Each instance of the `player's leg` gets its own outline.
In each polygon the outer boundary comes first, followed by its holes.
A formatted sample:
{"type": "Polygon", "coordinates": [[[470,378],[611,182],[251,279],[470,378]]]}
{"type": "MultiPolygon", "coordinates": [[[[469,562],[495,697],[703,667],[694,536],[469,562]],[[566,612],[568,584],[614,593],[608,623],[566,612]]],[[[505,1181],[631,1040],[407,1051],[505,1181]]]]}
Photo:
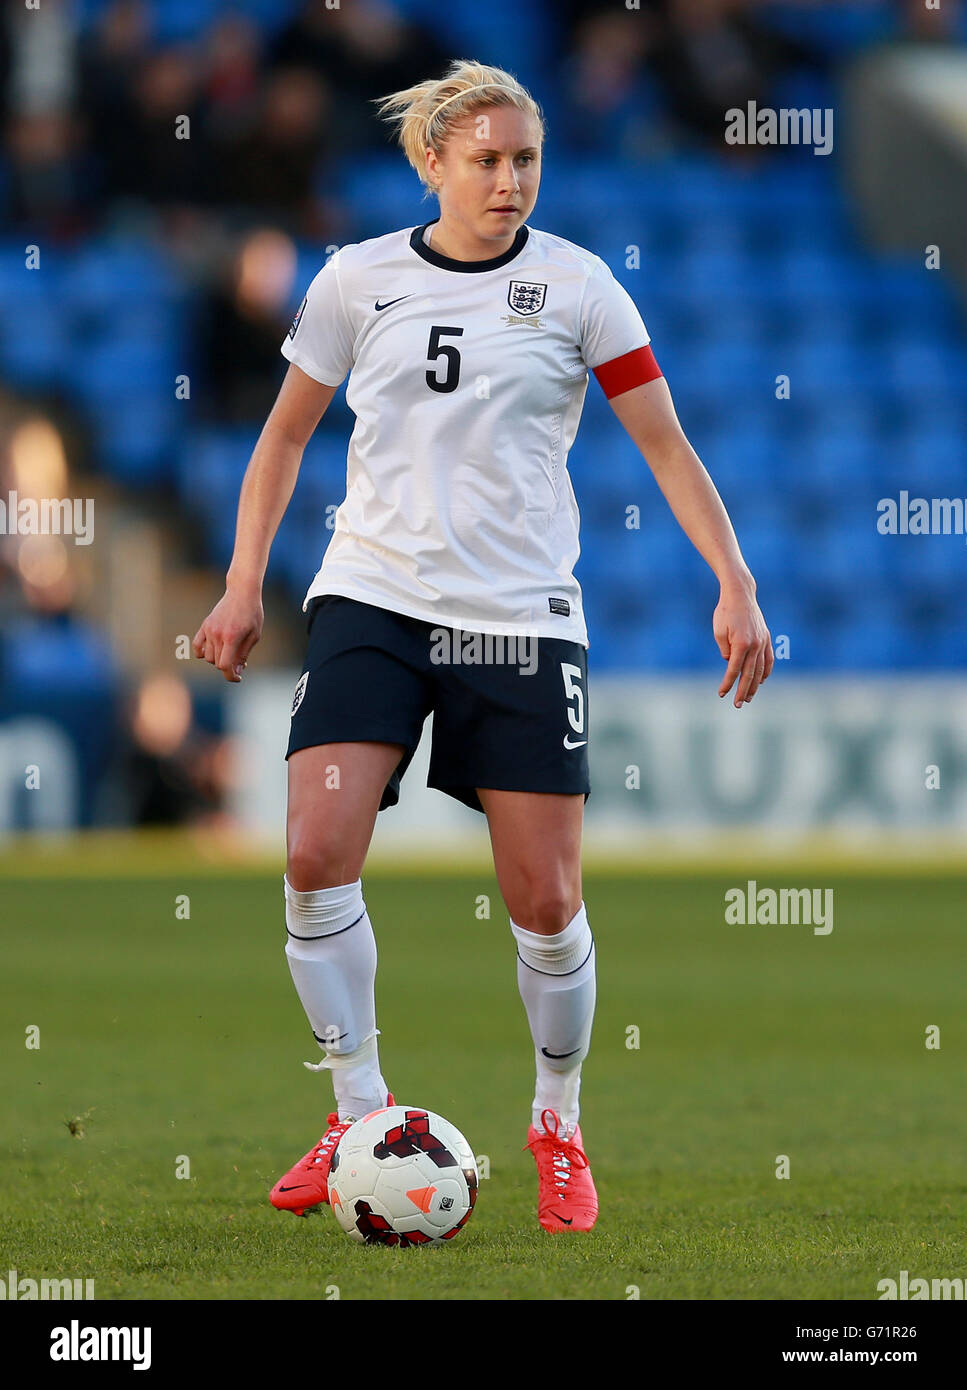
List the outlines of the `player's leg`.
{"type": "Polygon", "coordinates": [[[288,760],[287,869],[285,883],[287,941],[286,953],[292,977],[316,1040],[326,1054],[317,1069],[331,1070],[339,1117],[359,1116],[385,1104],[386,1090],[379,1067],[376,1037],[375,1002],[376,942],[362,892],[361,874],[384,789],[406,750],[399,745],[365,742],[329,744],[298,750],[288,760]]]}
{"type": "Polygon", "coordinates": [[[353,1120],[386,1104],[389,1097],[379,1066],[375,1020],[376,941],[363,897],[360,877],[384,790],[405,751],[401,745],[363,742],[327,744],[300,749],[288,758],[287,864],[285,886],[287,943],[286,955],[294,984],[324,1058],[311,1069],[331,1071],[337,1106],[319,1143],[275,1185],[270,1195],[273,1205],[300,1213],[328,1200],[328,1172],[338,1141],[353,1120]]]}
{"type": "Polygon", "coordinates": [[[585,799],[583,794],[562,795],[477,788],[477,793],[487,817],[499,888],[512,921],[536,935],[556,935],[568,924],[581,904],[581,845],[585,799]]]}
{"type": "Polygon", "coordinates": [[[578,1124],[581,1065],[589,1050],[595,999],[594,943],[582,897],[580,855],[584,797],[478,789],[478,793],[487,815],[498,883],[509,914],[518,954],[518,982],[534,1041],[537,1075],[532,1118],[537,1126],[544,1108],[554,1109],[568,1128],[578,1124]]]}
{"type": "Polygon", "coordinates": [[[298,892],[337,886],[359,877],[370,844],[383,791],[406,750],[401,745],[375,742],[333,743],[300,749],[288,757],[287,840],[286,880],[298,892]]]}
{"type": "Polygon", "coordinates": [[[410,621],[400,615],[336,595],[325,595],[310,604],[308,652],[293,704],[289,743],[288,853],[285,892],[288,966],[323,1058],[306,1066],[330,1072],[338,1105],[320,1142],[272,1191],[273,1204],[300,1212],[328,1199],[328,1173],[335,1146],[351,1120],[387,1104],[388,1094],[379,1066],[375,1006],[376,943],[362,893],[361,874],[378,811],[397,802],[400,781],[417,746],[431,702],[429,684],[420,667],[425,645],[410,621]]]}
{"type": "Polygon", "coordinates": [[[589,1050],[596,994],[594,944],[582,896],[580,854],[584,796],[477,789],[487,815],[499,887],[507,907],[518,950],[518,981],[535,1048],[536,1084],[528,1146],[535,1152],[540,1180],[539,1217],[546,1230],[589,1230],[597,1217],[597,1199],[579,1125],[580,1067],[589,1050]]]}
{"type": "Polygon", "coordinates": [[[595,999],[594,945],[582,898],[580,859],[584,801],[589,791],[587,669],[585,648],[576,641],[545,637],[507,642],[488,661],[486,643],[481,644],[483,660],[436,665],[438,687],[428,783],[485,812],[488,819],[499,886],[509,912],[518,953],[518,982],[534,1042],[537,1077],[529,1142],[537,1161],[540,1180],[539,1218],[547,1230],[588,1230],[596,1219],[597,1201],[578,1127],[581,1064],[589,1049],[595,999]]]}
{"type": "Polygon", "coordinates": [[[374,993],[376,946],[362,893],[361,874],[378,811],[398,800],[400,782],[420,738],[432,696],[419,664],[425,645],[404,616],[336,595],[324,595],[310,604],[308,652],[293,704],[288,751],[287,871],[285,880],[287,955],[292,976],[323,1057],[317,1068],[332,1073],[340,1119],[384,1106],[386,1095],[377,1057],[374,993]]]}

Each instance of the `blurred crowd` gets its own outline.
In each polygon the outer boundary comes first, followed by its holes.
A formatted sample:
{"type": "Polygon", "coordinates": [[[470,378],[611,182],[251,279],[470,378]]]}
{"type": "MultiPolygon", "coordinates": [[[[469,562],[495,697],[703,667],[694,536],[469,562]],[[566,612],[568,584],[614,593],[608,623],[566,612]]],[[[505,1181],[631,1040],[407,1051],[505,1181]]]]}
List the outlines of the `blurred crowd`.
{"type": "MultiPolygon", "coordinates": [[[[146,0],[116,0],[94,7],[83,25],[71,0],[46,0],[36,12],[9,7],[0,23],[0,109],[3,125],[0,191],[4,227],[67,249],[92,236],[131,225],[166,246],[184,267],[198,296],[192,363],[210,418],[227,422],[262,419],[272,402],[279,342],[288,325],[294,243],[334,244],[352,237],[352,211],[340,198],[340,172],[351,161],[390,147],[390,131],[374,116],[373,99],[442,71],[452,56],[468,56],[447,28],[447,10],[396,5],[393,0],[311,0],[279,6],[271,24],[226,4],[188,38],[158,38],[157,7],[146,0]]],[[[535,87],[549,112],[554,152],[634,158],[693,142],[735,155],[723,142],[723,111],[767,99],[784,78],[824,74],[837,57],[818,28],[782,22],[790,10],[846,9],[867,20],[867,33],[943,39],[961,22],[961,0],[928,10],[921,0],[814,0],[807,6],[750,0],[641,0],[636,9],[615,0],[529,0],[539,24],[540,46],[528,43],[498,59],[535,87]]]]}
{"type": "MultiPolygon", "coordinates": [[[[297,237],[338,241],[345,217],[329,175],[335,161],[387,146],[388,135],[372,112],[371,99],[442,71],[460,46],[447,32],[445,6],[436,24],[406,14],[389,0],[306,0],[274,28],[228,7],[192,38],[159,42],[153,30],[154,9],[144,0],[112,0],[87,27],[77,25],[71,0],[46,0],[35,12],[9,6],[0,27],[0,105],[4,114],[4,223],[67,241],[83,235],[128,204],[161,213],[171,235],[191,238],[207,216],[243,222],[262,217],[297,237]],[[183,122],[182,138],[174,138],[176,120],[183,122]]],[[[540,8],[541,52],[527,45],[501,59],[525,81],[551,82],[557,138],[564,148],[646,150],[659,125],[671,139],[722,142],[722,112],[730,106],[764,100],[777,76],[794,69],[824,67],[833,55],[783,22],[784,4],[759,0],[644,0],[633,10],[616,0],[563,0],[540,8]]],[[[921,0],[814,0],[795,9],[851,8],[879,20],[882,32],[941,39],[960,22],[960,0],[929,10],[921,0]]]]}
{"type": "MultiPolygon", "coordinates": [[[[118,0],[88,9],[92,17],[80,25],[73,0],[46,0],[36,12],[9,7],[0,23],[0,110],[3,126],[0,183],[1,220],[8,231],[69,249],[86,238],[131,225],[166,246],[184,267],[199,299],[191,363],[211,418],[228,422],[263,418],[273,399],[279,342],[286,329],[294,264],[287,242],[334,244],[352,236],[352,210],[341,201],[339,173],[349,162],[390,146],[389,130],[374,116],[373,99],[442,71],[451,57],[468,55],[447,28],[447,8],[398,6],[391,0],[312,0],[280,6],[270,24],[228,4],[188,38],[158,38],[157,7],[146,0],[118,0]]],[[[818,30],[782,23],[787,10],[852,9],[872,33],[942,39],[961,22],[961,0],[928,10],[921,0],[814,0],[807,6],[750,0],[641,0],[636,9],[615,0],[530,0],[541,38],[498,58],[537,90],[548,111],[555,154],[638,158],[692,141],[734,155],[723,143],[723,111],[750,101],[765,102],[785,77],[824,74],[837,57],[818,30]]]]}

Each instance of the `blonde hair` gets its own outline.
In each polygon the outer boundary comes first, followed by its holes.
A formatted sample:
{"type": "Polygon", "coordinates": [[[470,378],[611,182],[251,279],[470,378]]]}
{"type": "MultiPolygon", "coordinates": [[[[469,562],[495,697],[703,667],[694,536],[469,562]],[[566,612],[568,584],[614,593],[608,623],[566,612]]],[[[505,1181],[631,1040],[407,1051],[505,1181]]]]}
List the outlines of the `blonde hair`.
{"type": "Polygon", "coordinates": [[[428,191],[436,191],[427,178],[425,154],[430,147],[439,154],[452,129],[466,116],[487,107],[512,106],[534,117],[538,124],[542,141],[546,132],[541,108],[512,74],[502,69],[481,64],[472,60],[454,59],[443,77],[424,81],[410,88],[376,99],[381,116],[396,124],[398,138],[406,156],[428,191]]]}

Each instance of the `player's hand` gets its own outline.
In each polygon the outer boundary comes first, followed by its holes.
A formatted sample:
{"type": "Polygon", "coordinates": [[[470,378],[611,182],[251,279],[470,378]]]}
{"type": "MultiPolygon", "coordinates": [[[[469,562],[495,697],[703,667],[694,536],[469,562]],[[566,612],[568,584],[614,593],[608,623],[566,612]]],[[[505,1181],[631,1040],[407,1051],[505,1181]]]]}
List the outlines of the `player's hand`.
{"type": "Polygon", "coordinates": [[[261,636],[264,620],[263,605],[258,594],[243,594],[236,590],[229,589],[204,621],[193,639],[192,648],[195,656],[208,662],[220,670],[229,682],[237,683],[241,680],[249,654],[261,636]]]}
{"type": "Polygon", "coordinates": [[[721,654],[728,664],[719,692],[720,697],[724,697],[738,681],[733,705],[738,708],[752,699],[762,681],[766,680],[774,667],[774,656],[770,634],[752,591],[742,588],[736,590],[723,588],[713,618],[713,632],[721,654]]]}

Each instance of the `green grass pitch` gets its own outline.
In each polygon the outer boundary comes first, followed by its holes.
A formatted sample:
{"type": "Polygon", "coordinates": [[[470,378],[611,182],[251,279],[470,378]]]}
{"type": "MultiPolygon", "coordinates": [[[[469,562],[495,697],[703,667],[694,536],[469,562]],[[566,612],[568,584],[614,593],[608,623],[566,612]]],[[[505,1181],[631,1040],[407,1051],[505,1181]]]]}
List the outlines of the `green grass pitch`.
{"type": "Polygon", "coordinates": [[[532,1051],[516,986],[513,942],[491,872],[434,877],[375,873],[363,881],[380,946],[378,1005],[384,1073],[399,1100],[437,1110],[459,1126],[491,1167],[470,1223],[449,1247],[403,1251],[353,1245],[327,1211],[303,1221],[271,1209],[266,1191],[321,1133],[332,1084],[301,1065],[318,1057],[283,961],[281,874],[5,878],[0,884],[0,1276],[94,1278],[97,1299],[321,1299],[476,1299],[624,1300],[636,1287],[642,1299],[874,1299],[880,1278],[967,1275],[962,877],[756,874],[756,872],[588,873],[584,890],[598,946],[598,1007],[591,1055],[584,1068],[582,1125],[601,1200],[601,1218],[590,1236],[549,1236],[536,1225],[536,1171],[525,1144],[532,1080],[532,1051]],[[803,926],[726,926],[723,893],[749,876],[776,885],[834,887],[836,924],[828,937],[803,926]],[[478,894],[490,894],[490,920],[477,918],[478,894]],[[928,1026],[940,1027],[940,1049],[925,1047],[928,1026]],[[189,897],[190,919],[176,918],[176,897],[189,897]],[[788,1156],[789,1179],[776,1178],[778,1156],[788,1156]]]}

